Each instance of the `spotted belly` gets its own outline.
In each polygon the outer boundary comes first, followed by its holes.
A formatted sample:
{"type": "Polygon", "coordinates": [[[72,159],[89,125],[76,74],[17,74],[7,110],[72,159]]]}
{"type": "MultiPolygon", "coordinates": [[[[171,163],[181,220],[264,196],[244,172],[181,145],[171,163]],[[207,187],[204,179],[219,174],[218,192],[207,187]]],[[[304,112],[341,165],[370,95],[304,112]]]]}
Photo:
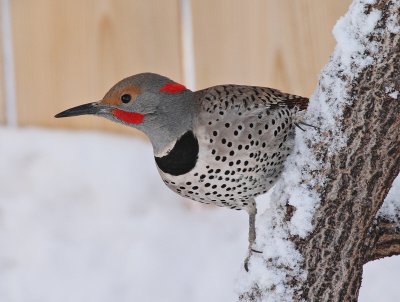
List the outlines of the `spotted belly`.
{"type": "Polygon", "coordinates": [[[292,150],[293,142],[293,134],[292,127],[280,127],[278,132],[273,126],[271,131],[266,131],[264,124],[251,127],[247,125],[238,125],[232,126],[220,125],[216,122],[214,130],[209,127],[202,129],[201,127],[194,133],[184,135],[175,145],[169,154],[164,158],[164,162],[168,162],[167,157],[172,153],[175,159],[169,161],[173,168],[162,164],[160,159],[156,159],[160,175],[167,186],[172,190],[180,195],[199,202],[218,205],[240,210],[247,207],[255,197],[268,191],[275,183],[282,171],[284,162],[292,150]],[[262,125],[263,131],[259,131],[262,125]]]}
{"type": "Polygon", "coordinates": [[[253,173],[246,173],[246,170],[252,172],[258,169],[257,165],[243,165],[241,169],[238,165],[234,168],[224,168],[209,161],[205,162],[199,160],[195,168],[184,175],[176,176],[171,176],[160,171],[160,174],[165,184],[172,190],[180,195],[199,202],[207,204],[213,204],[239,210],[245,208],[252,202],[253,198],[268,191],[279,175],[280,171],[276,169],[270,172],[270,177],[265,177],[257,174],[257,172],[253,173]],[[245,174],[239,173],[243,169],[245,174]]]}

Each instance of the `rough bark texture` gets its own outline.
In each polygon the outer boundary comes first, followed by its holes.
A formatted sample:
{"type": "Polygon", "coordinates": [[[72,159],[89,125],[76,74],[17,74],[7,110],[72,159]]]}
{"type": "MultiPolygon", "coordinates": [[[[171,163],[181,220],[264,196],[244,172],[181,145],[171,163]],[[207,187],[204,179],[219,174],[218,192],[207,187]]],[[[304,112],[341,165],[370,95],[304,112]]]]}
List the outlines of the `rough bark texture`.
{"type": "MultiPolygon", "coordinates": [[[[400,87],[400,35],[387,32],[377,34],[370,39],[383,41],[383,46],[376,63],[368,67],[357,77],[349,83],[349,93],[354,99],[352,104],[345,109],[342,130],[349,139],[341,152],[329,158],[331,168],[323,172],[329,180],[319,191],[322,202],[315,216],[315,230],[307,239],[297,242],[298,248],[305,257],[304,269],[309,273],[298,298],[316,301],[357,301],[362,275],[362,266],[373,255],[365,244],[375,217],[400,169],[400,103],[384,93],[388,83],[396,83],[400,87]]],[[[379,25],[382,29],[386,27],[385,23],[389,15],[399,13],[391,11],[390,1],[379,1],[378,4],[384,13],[379,25]]],[[[387,243],[383,234],[377,236],[377,245],[387,243]]],[[[321,149],[320,156],[328,158],[327,153],[321,149]]],[[[382,255],[386,253],[380,249],[382,255]]]]}
{"type": "Polygon", "coordinates": [[[366,244],[368,251],[365,260],[367,262],[394,255],[400,255],[400,174],[395,180],[381,208],[378,213],[372,226],[369,232],[369,236],[367,238],[366,244]]]}
{"type": "Polygon", "coordinates": [[[374,224],[369,235],[366,246],[367,250],[367,253],[365,257],[365,262],[371,261],[394,255],[400,255],[400,225],[398,221],[394,221],[384,218],[379,217],[374,224]]]}
{"type": "MultiPolygon", "coordinates": [[[[307,274],[306,278],[287,281],[287,286],[294,288],[294,301],[357,301],[362,275],[363,264],[369,261],[392,255],[400,254],[400,229],[398,224],[385,218],[375,218],[400,168],[400,100],[387,95],[387,86],[395,87],[400,92],[400,33],[394,33],[387,30],[389,17],[393,22],[393,15],[399,23],[398,4],[396,0],[379,0],[374,4],[367,6],[366,10],[378,9],[383,13],[370,37],[371,43],[377,41],[381,45],[377,54],[371,54],[375,62],[350,79],[340,74],[336,75],[348,84],[346,90],[351,100],[345,108],[342,120],[338,121],[341,125],[341,130],[347,139],[345,147],[335,154],[326,150],[325,145],[313,146],[314,152],[321,161],[327,163],[317,175],[327,180],[322,185],[314,187],[320,197],[321,202],[313,217],[314,230],[305,238],[295,237],[289,238],[303,257],[302,267],[307,274]]],[[[256,284],[251,291],[241,295],[241,301],[258,301],[268,297],[268,293],[261,293],[262,284],[256,284]]],[[[288,207],[288,216],[289,220],[296,209],[288,207]]]]}

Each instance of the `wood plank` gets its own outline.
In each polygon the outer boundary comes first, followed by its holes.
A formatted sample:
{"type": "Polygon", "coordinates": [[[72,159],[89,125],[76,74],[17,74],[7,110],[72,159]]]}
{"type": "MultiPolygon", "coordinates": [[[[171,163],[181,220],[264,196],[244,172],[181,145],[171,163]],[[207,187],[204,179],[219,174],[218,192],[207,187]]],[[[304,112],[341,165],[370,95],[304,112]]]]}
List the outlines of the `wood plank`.
{"type": "Polygon", "coordinates": [[[86,102],[100,100],[111,86],[124,77],[137,73],[148,71],[164,74],[178,81],[182,80],[181,51],[179,20],[179,0],[161,1],[122,0],[108,1],[89,0],[85,1],[75,0],[65,1],[59,0],[11,1],[16,69],[16,78],[19,124],[26,125],[57,127],[110,129],[129,129],[95,117],[87,117],[64,119],[54,119],[53,115],[67,108],[86,102]]]}
{"type": "Polygon", "coordinates": [[[4,125],[6,122],[6,107],[5,98],[4,75],[4,71],[3,58],[4,60],[3,53],[3,44],[2,29],[2,24],[0,21],[0,125],[4,125]]]}
{"type": "Polygon", "coordinates": [[[254,0],[250,2],[238,0],[203,0],[193,1],[194,39],[197,74],[197,84],[199,88],[225,83],[231,83],[268,86],[305,96],[309,96],[315,88],[319,72],[326,62],[333,50],[335,42],[331,32],[336,21],[347,9],[351,1],[289,0],[254,0]]]}

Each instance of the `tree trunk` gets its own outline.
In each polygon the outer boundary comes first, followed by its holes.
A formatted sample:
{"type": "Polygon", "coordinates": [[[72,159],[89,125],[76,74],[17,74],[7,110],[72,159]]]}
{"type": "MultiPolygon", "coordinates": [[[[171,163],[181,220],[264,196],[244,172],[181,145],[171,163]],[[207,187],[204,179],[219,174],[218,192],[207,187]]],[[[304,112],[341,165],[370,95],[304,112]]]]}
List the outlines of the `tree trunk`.
{"type": "Polygon", "coordinates": [[[284,173],[276,186],[268,209],[258,220],[256,249],[262,250],[263,254],[254,254],[250,261],[250,272],[242,275],[239,287],[241,301],[357,301],[362,275],[363,264],[375,259],[400,254],[400,202],[392,204],[390,216],[378,213],[400,169],[400,0],[355,0],[344,17],[340,19],[334,30],[337,46],[329,62],[322,72],[319,84],[311,99],[305,122],[319,127],[319,131],[309,127],[304,133],[298,129],[294,154],[289,158],[284,173]]]}

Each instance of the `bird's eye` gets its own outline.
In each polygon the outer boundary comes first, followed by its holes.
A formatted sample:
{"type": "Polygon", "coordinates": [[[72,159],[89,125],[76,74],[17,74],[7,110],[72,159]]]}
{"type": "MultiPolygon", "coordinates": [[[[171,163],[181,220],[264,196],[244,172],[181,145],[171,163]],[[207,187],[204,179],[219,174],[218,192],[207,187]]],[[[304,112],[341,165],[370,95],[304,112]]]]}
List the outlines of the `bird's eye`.
{"type": "Polygon", "coordinates": [[[123,94],[121,97],[121,101],[124,103],[128,103],[130,102],[132,97],[131,96],[130,94],[123,94]]]}

